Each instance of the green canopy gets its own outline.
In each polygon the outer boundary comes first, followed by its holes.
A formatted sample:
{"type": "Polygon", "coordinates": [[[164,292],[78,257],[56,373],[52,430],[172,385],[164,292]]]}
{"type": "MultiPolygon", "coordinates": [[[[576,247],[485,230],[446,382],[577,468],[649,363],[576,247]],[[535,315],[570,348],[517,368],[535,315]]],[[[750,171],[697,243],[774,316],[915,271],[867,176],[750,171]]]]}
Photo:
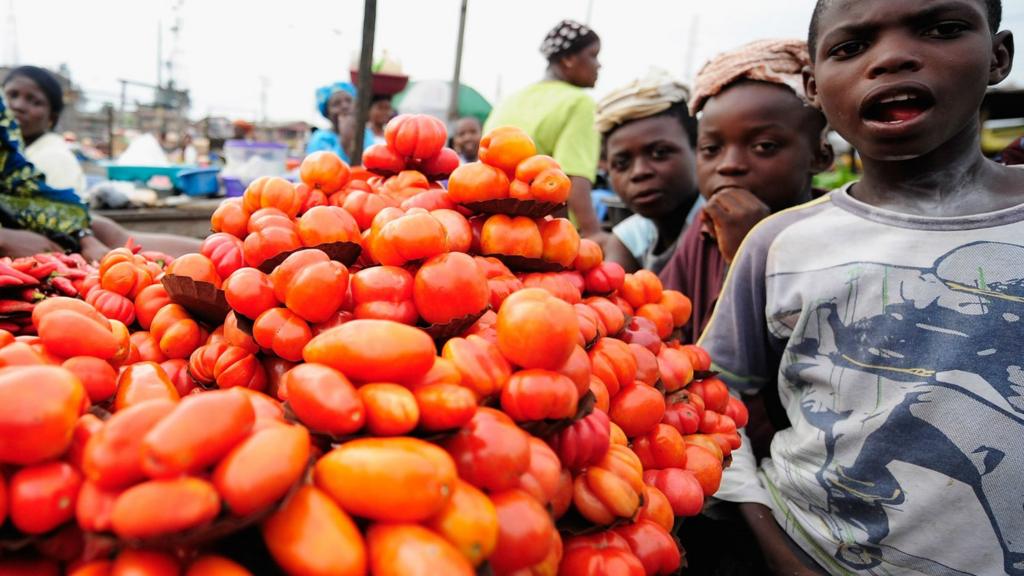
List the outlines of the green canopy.
{"type": "MultiPolygon", "coordinates": [[[[408,113],[429,114],[446,121],[450,99],[450,90],[451,82],[442,80],[412,81],[406,89],[395,95],[392,101],[395,108],[401,113],[408,113]]],[[[464,84],[459,84],[458,113],[459,117],[472,116],[478,118],[482,124],[489,114],[492,108],[491,104],[476,90],[464,84]]]]}

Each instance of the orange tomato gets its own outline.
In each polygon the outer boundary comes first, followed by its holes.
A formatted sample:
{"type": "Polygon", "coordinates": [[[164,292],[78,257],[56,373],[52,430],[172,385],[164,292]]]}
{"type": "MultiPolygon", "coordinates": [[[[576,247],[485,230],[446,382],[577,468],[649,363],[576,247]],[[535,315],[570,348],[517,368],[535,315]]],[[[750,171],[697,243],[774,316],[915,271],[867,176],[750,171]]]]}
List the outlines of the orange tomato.
{"type": "Polygon", "coordinates": [[[523,286],[527,288],[539,288],[545,290],[553,296],[572,305],[580,302],[581,298],[581,294],[579,289],[573,282],[570,276],[565,273],[530,273],[521,276],[523,286]]]}
{"type": "Polygon", "coordinates": [[[217,271],[216,267],[211,259],[202,254],[190,253],[177,258],[166,268],[166,274],[188,277],[196,281],[205,282],[212,284],[219,289],[222,280],[217,271]]]}
{"type": "Polygon", "coordinates": [[[82,468],[88,480],[105,489],[121,488],[143,479],[145,475],[142,468],[141,456],[143,439],[146,433],[174,409],[175,403],[170,400],[153,400],[129,407],[115,413],[89,440],[86,444],[83,456],[82,468]]]}
{"type": "Polygon", "coordinates": [[[131,345],[135,347],[136,355],[135,362],[148,361],[161,363],[167,360],[157,341],[150,332],[144,331],[139,331],[131,334],[130,339],[131,345]]]}
{"type": "Polygon", "coordinates": [[[694,370],[686,353],[680,350],[668,347],[664,347],[657,357],[659,377],[666,390],[670,393],[681,389],[690,383],[693,379],[694,370]]]}
{"type": "Polygon", "coordinates": [[[212,480],[228,508],[237,516],[246,516],[269,506],[284,496],[292,485],[300,479],[306,469],[311,448],[309,432],[302,426],[285,425],[270,427],[257,431],[233,448],[215,468],[212,480]]]}
{"type": "Polygon", "coordinates": [[[329,151],[319,151],[308,155],[300,165],[299,174],[302,182],[315,189],[321,190],[328,195],[344,187],[349,178],[349,166],[336,154],[329,151]]]}
{"type": "Polygon", "coordinates": [[[472,390],[457,384],[438,382],[414,387],[414,393],[420,416],[419,426],[426,431],[435,431],[456,429],[466,424],[471,420],[477,409],[476,398],[472,390]]]}
{"type": "Polygon", "coordinates": [[[134,302],[135,306],[136,318],[139,324],[143,329],[148,330],[154,317],[159,310],[166,305],[171,303],[170,299],[164,287],[160,284],[153,284],[142,289],[136,297],[134,302]]]}
{"type": "Polygon", "coordinates": [[[450,456],[436,445],[418,439],[403,437],[399,438],[363,438],[350,441],[334,449],[318,461],[314,469],[314,480],[317,486],[326,492],[345,510],[357,516],[389,522],[418,522],[434,516],[443,508],[449,497],[456,478],[455,464],[450,456]]]}
{"type": "Polygon", "coordinates": [[[574,349],[568,360],[558,370],[559,373],[569,378],[574,384],[576,388],[578,397],[582,398],[589,389],[590,385],[591,371],[590,361],[585,349],[577,345],[574,349]]]}
{"type": "Polygon", "coordinates": [[[575,478],[573,499],[578,511],[591,522],[601,525],[611,524],[617,518],[632,518],[639,508],[644,483],[642,465],[638,457],[627,447],[613,443],[604,458],[597,464],[586,469],[575,478]]]}
{"type": "Polygon", "coordinates": [[[504,388],[512,373],[512,368],[496,345],[479,336],[471,335],[464,338],[451,338],[445,344],[442,350],[442,357],[452,363],[461,376],[460,383],[471,390],[481,399],[498,393],[504,388]]]}
{"type": "Polygon", "coordinates": [[[527,133],[519,128],[511,126],[504,126],[493,129],[480,140],[479,152],[480,161],[503,170],[507,175],[515,175],[517,166],[526,159],[535,155],[537,151],[534,143],[527,133]]]}
{"type": "Polygon", "coordinates": [[[481,162],[471,162],[460,166],[453,171],[449,177],[448,184],[448,195],[452,201],[461,204],[472,203],[509,197],[509,179],[506,173],[502,170],[481,162]]]}
{"type": "Polygon", "coordinates": [[[546,370],[531,369],[519,371],[513,374],[501,393],[501,409],[517,422],[551,419],[555,420],[571,418],[576,413],[579,398],[576,386],[569,378],[559,373],[546,370]]]}
{"type": "Polygon", "coordinates": [[[156,314],[152,322],[150,332],[157,341],[162,352],[169,358],[188,358],[191,354],[202,342],[202,335],[198,325],[183,307],[177,304],[169,304],[160,309],[156,314]]]}
{"type": "Polygon", "coordinates": [[[505,574],[534,565],[542,561],[548,554],[554,528],[551,516],[533,497],[518,488],[494,493],[491,497],[497,513],[499,530],[497,546],[488,560],[497,574],[505,574]]]}
{"type": "Polygon", "coordinates": [[[367,565],[366,550],[362,536],[352,519],[325,494],[313,486],[303,486],[276,512],[264,523],[262,529],[264,540],[274,559],[287,573],[314,576],[362,576],[366,574],[367,565]]]}
{"type": "Polygon", "coordinates": [[[275,297],[273,286],[269,277],[256,268],[244,267],[238,269],[227,278],[223,284],[225,297],[228,303],[234,311],[251,319],[255,319],[265,311],[278,305],[278,301],[275,297]]]}
{"type": "Polygon", "coordinates": [[[287,392],[288,403],[300,421],[314,431],[335,435],[344,435],[353,433],[362,428],[366,419],[365,408],[355,389],[346,377],[341,372],[324,365],[311,363],[297,365],[282,376],[282,386],[287,392]]]}
{"type": "Polygon", "coordinates": [[[245,395],[237,391],[221,390],[185,397],[174,410],[155,425],[145,436],[142,443],[143,470],[152,478],[167,478],[183,474],[196,473],[218,461],[248,435],[255,421],[255,414],[251,403],[245,395]]]}
{"type": "Polygon", "coordinates": [[[145,267],[140,266],[133,262],[120,262],[111,266],[105,273],[101,273],[100,284],[102,288],[132,299],[143,289],[153,283],[153,277],[145,267]]]}
{"type": "Polygon", "coordinates": [[[233,198],[222,201],[211,217],[211,229],[215,232],[222,232],[230,234],[240,239],[244,239],[247,233],[249,214],[243,206],[242,198],[233,198]]]}
{"type": "Polygon", "coordinates": [[[442,574],[456,576],[471,576],[475,573],[471,564],[453,545],[436,533],[416,524],[375,524],[367,531],[367,544],[370,560],[370,571],[376,576],[423,576],[442,574]]]}
{"type": "Polygon", "coordinates": [[[651,386],[641,383],[632,383],[621,388],[618,394],[612,397],[609,415],[614,423],[618,424],[629,438],[634,438],[645,434],[655,429],[664,416],[666,404],[664,396],[656,389],[651,386]]]}
{"type": "Polygon", "coordinates": [[[585,273],[599,265],[603,260],[603,253],[600,245],[592,240],[585,238],[581,238],[577,256],[573,264],[573,268],[582,273],[585,273]]]}
{"type": "Polygon", "coordinates": [[[456,479],[450,498],[440,512],[425,523],[426,527],[441,535],[457,548],[470,562],[474,566],[479,566],[491,555],[497,544],[498,532],[498,519],[496,509],[488,496],[470,484],[460,479],[456,479]]]}
{"type": "Polygon", "coordinates": [[[351,276],[351,295],[355,306],[353,311],[355,318],[389,320],[411,325],[416,323],[418,315],[413,299],[414,278],[409,272],[402,268],[391,266],[377,266],[361,270],[351,276]]]}
{"type": "Polygon", "coordinates": [[[317,206],[305,213],[298,221],[297,230],[300,240],[304,246],[313,247],[328,243],[341,242],[349,242],[360,243],[361,238],[358,223],[352,215],[342,208],[333,206],[317,206]]]}
{"type": "Polygon", "coordinates": [[[19,468],[11,477],[7,492],[10,519],[15,528],[25,534],[42,534],[55,529],[74,517],[76,499],[82,483],[82,476],[75,468],[64,462],[53,461],[19,468]]]}
{"type": "Polygon", "coordinates": [[[179,396],[173,384],[161,366],[154,362],[141,362],[125,367],[118,378],[118,388],[114,404],[115,410],[120,411],[130,406],[157,399],[178,400],[179,396]]]}
{"type": "Polygon", "coordinates": [[[414,287],[414,302],[420,315],[425,321],[435,324],[444,324],[453,320],[481,312],[488,304],[490,294],[486,277],[470,255],[455,252],[436,256],[426,261],[416,273],[414,287]]]}
{"type": "Polygon", "coordinates": [[[109,319],[122,321],[122,323],[131,324],[135,321],[135,313],[133,301],[119,294],[98,287],[91,290],[86,297],[86,301],[93,306],[101,313],[109,319]]]}
{"type": "Polygon", "coordinates": [[[250,572],[240,565],[229,559],[220,556],[210,555],[204,555],[195,560],[186,571],[184,576],[252,576],[250,572]]]}
{"type": "Polygon", "coordinates": [[[348,194],[345,198],[342,207],[354,217],[361,230],[366,230],[370,228],[376,215],[387,206],[398,206],[395,201],[378,194],[366,191],[357,190],[348,194]]]}
{"type": "Polygon", "coordinates": [[[73,374],[64,368],[48,366],[18,366],[0,369],[0,463],[27,465],[37,463],[57,456],[65,451],[71,443],[73,430],[86,400],[86,390],[73,374]]]}
{"type": "Polygon", "coordinates": [[[41,341],[48,351],[58,356],[66,358],[76,356],[91,356],[106,360],[112,359],[117,355],[119,348],[117,340],[111,330],[109,321],[104,317],[102,324],[92,317],[69,309],[56,309],[42,315],[36,326],[41,341]]]}
{"type": "Polygon", "coordinates": [[[413,212],[397,218],[382,225],[378,233],[373,235],[369,248],[374,259],[382,265],[402,266],[411,261],[426,259],[447,251],[447,233],[441,221],[426,212],[413,212]]]}
{"type": "Polygon", "coordinates": [[[591,348],[589,352],[593,374],[600,378],[607,388],[610,396],[614,398],[622,387],[630,385],[636,380],[637,368],[636,360],[628,345],[623,341],[613,338],[605,337],[598,340],[591,348]]]}
{"type": "Polygon", "coordinates": [[[388,147],[401,156],[410,159],[420,160],[430,158],[439,153],[447,138],[447,131],[443,122],[435,117],[424,114],[403,114],[390,119],[385,128],[385,137],[388,147]]]}
{"type": "Polygon", "coordinates": [[[294,228],[278,227],[269,227],[249,234],[245,239],[243,245],[243,250],[246,262],[251,266],[260,267],[264,262],[281,254],[297,250],[303,246],[294,228]]]}
{"type": "Polygon", "coordinates": [[[666,308],[657,303],[649,303],[643,305],[636,309],[636,315],[647,319],[655,324],[659,338],[664,339],[669,338],[672,333],[674,327],[672,315],[666,308]]]}
{"type": "Polygon", "coordinates": [[[308,324],[301,318],[289,309],[277,307],[267,310],[256,319],[253,329],[253,335],[255,342],[264,349],[272,352],[283,359],[296,362],[302,359],[303,349],[312,339],[312,332],[308,324]]]}
{"type": "Polygon", "coordinates": [[[354,380],[362,382],[392,382],[403,383],[413,381],[423,376],[432,366],[435,356],[434,342],[425,332],[413,327],[385,320],[352,320],[351,321],[322,333],[311,340],[303,351],[304,361],[324,364],[339,370],[354,380]]]}
{"type": "Polygon", "coordinates": [[[672,317],[674,326],[679,327],[683,326],[689,321],[692,310],[692,304],[689,298],[680,292],[673,290],[663,290],[661,299],[658,301],[665,309],[669,311],[672,317]]]}
{"type": "Polygon", "coordinates": [[[294,185],[281,177],[261,177],[252,182],[247,188],[243,196],[243,206],[250,214],[262,208],[277,208],[293,219],[302,206],[302,199],[296,193],[294,185]]]}
{"type": "Polygon", "coordinates": [[[348,289],[349,277],[347,268],[339,262],[332,261],[323,251],[315,249],[307,249],[298,251],[288,256],[273,272],[270,276],[276,298],[302,319],[312,323],[324,322],[335,314],[344,302],[348,289]]]}
{"type": "Polygon", "coordinates": [[[579,252],[580,238],[576,228],[565,218],[554,218],[549,220],[539,220],[538,224],[543,246],[542,259],[546,261],[555,263],[567,268],[572,266],[579,252]]]}
{"type": "Polygon", "coordinates": [[[543,254],[543,240],[536,222],[526,217],[519,216],[514,217],[498,214],[488,218],[485,222],[481,231],[480,244],[481,252],[486,255],[495,254],[499,255],[520,256],[526,258],[539,259],[543,254]]]}
{"type": "Polygon", "coordinates": [[[657,275],[648,270],[640,270],[635,273],[626,275],[620,293],[634,309],[639,308],[645,304],[659,302],[663,294],[663,287],[657,275]]]}
{"type": "Polygon", "coordinates": [[[126,490],[115,501],[111,517],[111,522],[114,533],[123,538],[145,538],[161,536],[201,526],[213,520],[220,511],[220,499],[214,486],[207,481],[191,477],[180,477],[175,479],[153,480],[140,483],[126,490]]]}
{"type": "Polygon", "coordinates": [[[719,488],[723,472],[722,459],[705,448],[694,444],[690,444],[685,447],[686,458],[685,469],[693,473],[700,484],[705,496],[711,497],[719,488]]]}
{"type": "Polygon", "coordinates": [[[61,366],[76,376],[83,385],[91,402],[100,402],[109,398],[116,392],[117,384],[117,373],[109,363],[98,358],[87,356],[78,356],[66,359],[61,366]]]}
{"type": "Polygon", "coordinates": [[[663,492],[655,486],[645,485],[643,492],[643,502],[636,520],[648,520],[657,524],[670,532],[673,528],[675,519],[671,504],[663,492]]]}
{"type": "Polygon", "coordinates": [[[449,209],[434,209],[430,213],[434,218],[441,222],[446,234],[447,251],[451,252],[469,252],[472,246],[473,236],[472,229],[467,218],[455,210],[449,209]]]}
{"type": "Polygon", "coordinates": [[[507,298],[498,312],[497,319],[498,346],[504,356],[514,364],[524,367],[556,370],[566,362],[574,350],[579,330],[575,312],[572,306],[552,296],[544,290],[529,288],[515,293],[507,298]]]}
{"type": "Polygon", "coordinates": [[[589,297],[584,302],[596,312],[604,327],[604,331],[607,336],[614,336],[620,333],[625,326],[625,315],[616,305],[607,299],[602,297],[589,297]]]}
{"type": "Polygon", "coordinates": [[[666,424],[658,424],[653,430],[634,439],[632,449],[640,459],[644,469],[684,468],[686,464],[686,456],[687,448],[682,436],[675,428],[666,424]]]}
{"type": "Polygon", "coordinates": [[[396,384],[386,383],[372,383],[361,386],[358,390],[358,394],[366,410],[366,426],[369,433],[375,436],[395,436],[405,434],[413,430],[419,421],[419,409],[414,395],[409,389],[396,384]]]}
{"type": "Polygon", "coordinates": [[[530,444],[530,465],[527,471],[521,476],[518,488],[526,492],[534,498],[542,505],[546,507],[551,504],[557,495],[559,487],[562,469],[559,458],[547,443],[540,439],[531,436],[529,440],[530,444]]]}

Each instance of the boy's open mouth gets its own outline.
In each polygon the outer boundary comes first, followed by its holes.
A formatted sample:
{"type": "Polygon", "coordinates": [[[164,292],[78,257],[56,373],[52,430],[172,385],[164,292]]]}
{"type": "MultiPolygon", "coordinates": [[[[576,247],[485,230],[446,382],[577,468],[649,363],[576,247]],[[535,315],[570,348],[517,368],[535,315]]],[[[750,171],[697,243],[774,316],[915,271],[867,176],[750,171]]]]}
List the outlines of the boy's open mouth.
{"type": "Polygon", "coordinates": [[[880,91],[868,97],[862,105],[862,116],[865,120],[887,124],[900,124],[912,121],[936,105],[934,98],[928,91],[915,87],[905,87],[880,91]]]}

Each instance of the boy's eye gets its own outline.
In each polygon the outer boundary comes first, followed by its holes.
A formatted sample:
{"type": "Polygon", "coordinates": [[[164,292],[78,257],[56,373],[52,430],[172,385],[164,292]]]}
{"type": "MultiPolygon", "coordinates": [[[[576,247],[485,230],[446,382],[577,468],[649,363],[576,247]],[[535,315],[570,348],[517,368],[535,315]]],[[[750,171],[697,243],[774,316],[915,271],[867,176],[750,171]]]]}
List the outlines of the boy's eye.
{"type": "Polygon", "coordinates": [[[705,156],[712,156],[718,153],[721,146],[708,144],[709,145],[704,145],[700,147],[700,152],[705,156]]]}
{"type": "Polygon", "coordinates": [[[651,155],[652,159],[657,160],[663,160],[669,156],[670,152],[669,148],[659,147],[652,150],[651,155]]]}
{"type": "Polygon", "coordinates": [[[955,37],[969,28],[966,23],[957,21],[949,21],[947,22],[942,22],[925,30],[924,35],[929,37],[938,38],[948,38],[955,37]]]}
{"type": "Polygon", "coordinates": [[[610,164],[610,168],[614,171],[624,171],[628,169],[629,163],[628,159],[622,158],[614,158],[610,164]]]}
{"type": "Polygon", "coordinates": [[[778,144],[774,142],[766,141],[757,143],[753,146],[754,150],[759,153],[771,153],[776,151],[780,148],[778,144]]]}
{"type": "Polygon", "coordinates": [[[846,58],[854,56],[864,51],[867,47],[867,43],[862,41],[849,41],[840,44],[834,47],[827,53],[829,57],[846,58]]]}

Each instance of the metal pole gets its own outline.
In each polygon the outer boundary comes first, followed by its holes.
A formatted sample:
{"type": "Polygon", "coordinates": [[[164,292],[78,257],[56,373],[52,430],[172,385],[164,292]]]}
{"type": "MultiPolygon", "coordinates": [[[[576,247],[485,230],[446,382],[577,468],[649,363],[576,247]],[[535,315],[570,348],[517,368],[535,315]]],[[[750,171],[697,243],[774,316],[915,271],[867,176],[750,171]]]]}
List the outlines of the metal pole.
{"type": "Polygon", "coordinates": [[[353,165],[361,164],[362,153],[367,144],[364,140],[365,132],[372,96],[372,60],[373,56],[376,12],[376,0],[365,0],[359,75],[358,106],[356,119],[354,148],[350,160],[353,165]]]}
{"type": "Polygon", "coordinates": [[[463,51],[466,17],[468,0],[462,0],[461,5],[459,27],[456,52],[455,64],[453,78],[451,85],[451,92],[448,111],[448,118],[449,122],[455,122],[459,117],[458,107],[460,87],[461,65],[463,51]]]}

